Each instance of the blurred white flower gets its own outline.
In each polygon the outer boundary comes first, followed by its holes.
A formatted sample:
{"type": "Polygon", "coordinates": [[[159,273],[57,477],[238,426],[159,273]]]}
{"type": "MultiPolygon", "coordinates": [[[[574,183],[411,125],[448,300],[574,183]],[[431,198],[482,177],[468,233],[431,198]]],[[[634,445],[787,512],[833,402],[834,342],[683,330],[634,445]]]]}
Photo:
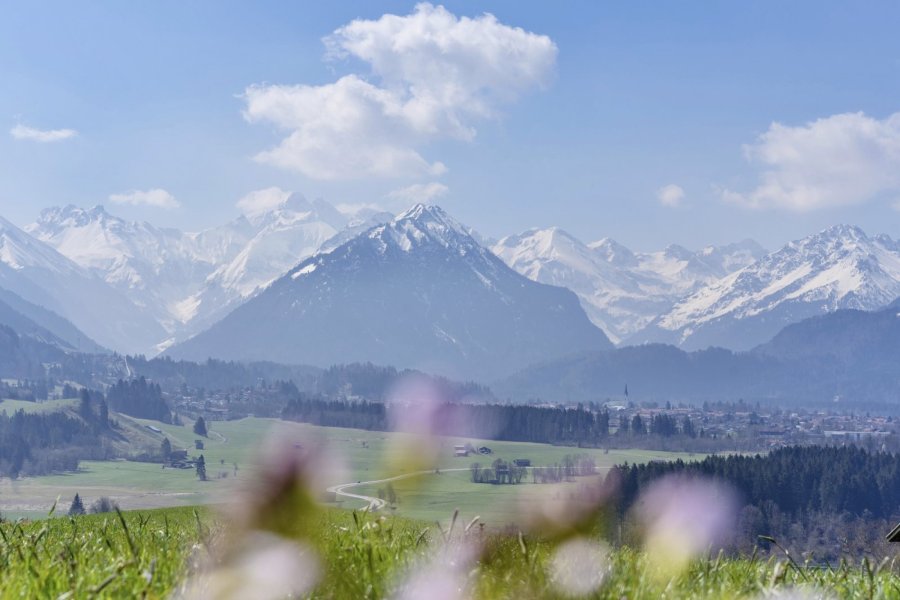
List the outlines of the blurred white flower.
{"type": "Polygon", "coordinates": [[[538,490],[517,496],[519,521],[526,529],[547,534],[555,534],[567,532],[586,525],[596,514],[598,509],[606,505],[617,489],[617,482],[599,477],[589,479],[577,487],[562,488],[556,485],[540,486],[538,490]]]}
{"type": "Polygon", "coordinates": [[[558,590],[567,595],[575,597],[587,595],[599,589],[610,568],[609,559],[609,549],[605,544],[584,538],[576,538],[566,542],[558,547],[554,552],[550,562],[551,580],[558,590]]]}
{"type": "Polygon", "coordinates": [[[664,575],[671,575],[683,569],[691,559],[725,541],[736,523],[737,505],[734,492],[730,488],[709,480],[678,477],[666,477],[652,484],[637,502],[636,512],[645,534],[645,548],[651,560],[664,575]]]}
{"type": "Polygon", "coordinates": [[[444,543],[420,564],[412,569],[398,586],[393,596],[395,600],[460,600],[472,597],[468,574],[474,567],[480,553],[480,547],[470,538],[456,538],[444,543]]]}
{"type": "Polygon", "coordinates": [[[321,572],[319,561],[313,550],[301,544],[270,534],[256,532],[245,537],[239,549],[228,557],[223,564],[200,572],[187,581],[181,594],[176,594],[176,598],[187,600],[279,600],[293,595],[299,596],[310,592],[319,580],[321,572]]]}

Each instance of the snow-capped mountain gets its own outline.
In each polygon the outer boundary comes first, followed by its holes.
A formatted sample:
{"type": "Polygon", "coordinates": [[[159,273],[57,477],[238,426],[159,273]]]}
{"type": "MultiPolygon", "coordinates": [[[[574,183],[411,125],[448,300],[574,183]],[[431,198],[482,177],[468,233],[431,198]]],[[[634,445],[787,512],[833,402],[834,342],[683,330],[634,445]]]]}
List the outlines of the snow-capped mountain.
{"type": "Polygon", "coordinates": [[[106,347],[132,352],[144,352],[164,333],[154,319],[103,281],[52,248],[4,219],[0,218],[0,286],[30,304],[42,307],[70,321],[87,336],[106,347]]]}
{"type": "Polygon", "coordinates": [[[199,289],[179,304],[188,327],[174,339],[182,339],[209,326],[303,260],[318,251],[325,243],[347,230],[352,233],[360,225],[323,200],[309,201],[301,194],[293,193],[274,209],[247,216],[254,232],[240,250],[206,277],[199,289]]]}
{"type": "Polygon", "coordinates": [[[587,246],[560,228],[536,229],[505,238],[492,247],[493,251],[513,269],[535,281],[569,288],[578,295],[587,314],[613,341],[620,342],[643,328],[659,315],[669,310],[679,299],[716,280],[751,263],[765,252],[755,242],[747,241],[722,247],[707,247],[696,253],[674,244],[656,253],[636,253],[608,237],[587,246]]]}
{"type": "Polygon", "coordinates": [[[533,282],[508,268],[501,260],[471,237],[467,230],[436,206],[417,205],[389,222],[364,231],[338,247],[308,258],[206,331],[171,349],[168,354],[183,358],[215,357],[244,360],[264,360],[321,365],[362,361],[416,368],[455,376],[487,379],[504,375],[533,362],[586,350],[611,348],[610,342],[587,318],[575,295],[566,290],[533,282]]]}
{"type": "Polygon", "coordinates": [[[655,321],[637,337],[638,341],[663,341],[676,343],[688,349],[717,345],[737,349],[747,349],[767,341],[785,326],[803,319],[845,308],[875,310],[888,304],[900,296],[900,253],[897,242],[884,235],[870,238],[858,227],[839,225],[789,244],[754,263],[688,296],[655,321]]]}
{"type": "Polygon", "coordinates": [[[271,209],[251,212],[221,226],[195,233],[157,227],[145,222],[130,222],[110,214],[102,206],[86,209],[70,206],[46,209],[27,230],[34,236],[109,284],[154,318],[164,331],[147,351],[160,350],[207,327],[301,261],[315,252],[328,240],[344,240],[369,227],[389,220],[393,216],[371,212],[364,220],[345,215],[322,200],[307,201],[301,194],[289,194],[281,204],[271,209]]]}
{"type": "Polygon", "coordinates": [[[244,217],[221,227],[195,234],[157,227],[145,222],[129,222],[110,214],[101,206],[86,209],[70,206],[45,209],[37,221],[25,229],[35,237],[45,242],[76,263],[92,272],[120,291],[138,306],[152,314],[167,332],[173,332],[186,321],[183,306],[184,299],[199,290],[206,278],[221,264],[239,253],[254,233],[253,227],[244,217]]]}

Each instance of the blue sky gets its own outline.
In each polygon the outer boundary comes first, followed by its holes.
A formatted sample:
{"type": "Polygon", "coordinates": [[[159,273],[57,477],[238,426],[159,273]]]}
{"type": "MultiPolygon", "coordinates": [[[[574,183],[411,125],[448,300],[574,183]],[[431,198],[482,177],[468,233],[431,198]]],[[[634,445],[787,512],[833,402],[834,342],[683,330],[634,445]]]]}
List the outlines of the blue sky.
{"type": "Polygon", "coordinates": [[[86,206],[101,203],[122,216],[195,230],[238,216],[237,202],[251,192],[275,186],[339,204],[375,204],[393,209],[428,195],[461,220],[494,237],[536,226],[559,225],[587,242],[607,235],[637,249],[656,249],[673,241],[691,247],[752,237],[771,248],[840,221],[900,237],[900,137],[900,105],[900,4],[815,2],[487,3],[446,2],[443,9],[399,2],[295,3],[181,2],[126,3],[19,2],[0,8],[0,214],[20,224],[31,222],[42,207],[70,203],[86,206]],[[452,51],[439,51],[419,39],[423,22],[428,32],[452,39],[452,51]],[[346,110],[376,110],[345,132],[346,110]],[[321,39],[344,27],[331,41],[332,56],[321,39]],[[345,113],[320,116],[338,104],[345,113]],[[381,166],[385,152],[398,158],[381,166]]]}

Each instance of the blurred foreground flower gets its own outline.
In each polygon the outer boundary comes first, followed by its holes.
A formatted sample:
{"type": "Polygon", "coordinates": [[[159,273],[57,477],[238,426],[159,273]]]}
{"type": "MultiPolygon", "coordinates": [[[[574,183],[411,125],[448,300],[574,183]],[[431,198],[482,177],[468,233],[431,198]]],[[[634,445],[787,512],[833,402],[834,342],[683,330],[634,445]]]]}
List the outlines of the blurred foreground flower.
{"type": "Polygon", "coordinates": [[[438,437],[443,430],[440,419],[442,400],[439,390],[431,379],[423,376],[412,375],[402,379],[388,392],[388,408],[392,430],[399,433],[391,437],[387,458],[389,473],[394,474],[429,470],[435,468],[440,457],[441,441],[438,437]]]}
{"type": "Polygon", "coordinates": [[[450,531],[438,540],[438,547],[432,549],[430,553],[407,573],[398,586],[393,596],[397,600],[460,600],[472,597],[472,580],[471,575],[481,552],[481,546],[470,533],[469,528],[455,537],[452,524],[450,531]]]}
{"type": "Polygon", "coordinates": [[[556,548],[550,561],[551,575],[551,580],[558,590],[566,595],[575,597],[588,595],[599,589],[610,569],[609,556],[609,549],[605,544],[585,538],[574,538],[556,548]]]}
{"type": "Polygon", "coordinates": [[[329,484],[345,478],[342,462],[321,439],[301,436],[297,428],[284,428],[270,433],[251,476],[223,509],[228,527],[221,535],[195,548],[190,563],[192,574],[175,598],[222,600],[242,599],[263,600],[302,596],[311,591],[320,579],[322,570],[318,556],[308,540],[317,523],[320,511],[318,499],[329,484]]]}
{"type": "Polygon", "coordinates": [[[270,534],[254,533],[244,537],[221,566],[205,568],[189,579],[175,598],[186,600],[273,600],[306,594],[313,589],[319,579],[321,571],[318,560],[313,550],[305,545],[270,534]]]}
{"type": "Polygon", "coordinates": [[[340,456],[323,439],[299,434],[295,428],[282,428],[269,433],[251,477],[236,493],[232,503],[225,506],[228,516],[234,525],[244,530],[263,530],[291,537],[302,537],[307,535],[320,509],[319,502],[329,485],[344,482],[348,477],[345,465],[340,456]]]}
{"type": "Polygon", "coordinates": [[[694,478],[666,477],[651,485],[637,502],[636,512],[644,533],[645,549],[651,562],[665,578],[676,575],[688,565],[689,561],[718,544],[724,543],[735,526],[737,511],[736,495],[730,488],[712,481],[694,478]]]}
{"type": "Polygon", "coordinates": [[[613,506],[619,487],[619,482],[614,471],[605,477],[601,476],[581,482],[581,485],[564,488],[557,486],[542,486],[537,494],[520,495],[518,499],[519,522],[529,531],[538,533],[546,538],[566,539],[573,536],[586,534],[597,529],[605,517],[613,518],[613,506]]]}

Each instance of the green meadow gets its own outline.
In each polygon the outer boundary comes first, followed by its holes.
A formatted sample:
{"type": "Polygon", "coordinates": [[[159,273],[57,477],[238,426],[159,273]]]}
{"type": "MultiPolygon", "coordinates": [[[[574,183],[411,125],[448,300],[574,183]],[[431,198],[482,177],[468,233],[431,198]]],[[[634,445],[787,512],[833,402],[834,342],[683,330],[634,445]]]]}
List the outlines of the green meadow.
{"type": "MultiPolygon", "coordinates": [[[[323,442],[338,464],[326,479],[329,484],[372,481],[419,470],[417,435],[322,427],[258,418],[210,422],[209,438],[203,438],[204,450],[195,450],[192,422],[179,426],[115,415],[133,452],[157,449],[165,436],[175,449],[187,449],[190,455],[204,454],[210,481],[200,482],[192,470],[162,468],[160,464],[124,460],[106,461],[83,461],[77,473],[24,478],[14,481],[0,478],[0,513],[10,516],[42,517],[58,498],[66,507],[76,492],[88,503],[107,495],[125,510],[219,503],[228,498],[230,490],[252,478],[261,448],[274,436],[298,443],[323,442]],[[148,426],[158,428],[162,433],[151,431],[148,426]]],[[[512,487],[470,483],[467,471],[452,471],[399,481],[394,485],[402,492],[396,513],[425,520],[445,517],[458,507],[466,516],[475,511],[499,525],[506,521],[510,504],[518,497],[543,497],[552,486],[525,483],[512,487]]],[[[583,453],[592,455],[601,472],[616,464],[656,459],[697,458],[692,455],[638,450],[581,449],[540,444],[489,441],[450,437],[433,439],[430,448],[438,470],[468,469],[472,462],[487,464],[499,457],[507,461],[524,457],[537,466],[559,463],[566,454],[583,453]],[[490,456],[453,457],[453,445],[465,443],[492,448],[490,456]]],[[[360,509],[365,502],[338,498],[337,506],[360,509]]],[[[379,486],[359,486],[353,492],[375,496],[379,486]]],[[[11,410],[13,401],[6,400],[0,406],[11,410]]],[[[560,494],[568,484],[559,485],[560,494]]]]}

